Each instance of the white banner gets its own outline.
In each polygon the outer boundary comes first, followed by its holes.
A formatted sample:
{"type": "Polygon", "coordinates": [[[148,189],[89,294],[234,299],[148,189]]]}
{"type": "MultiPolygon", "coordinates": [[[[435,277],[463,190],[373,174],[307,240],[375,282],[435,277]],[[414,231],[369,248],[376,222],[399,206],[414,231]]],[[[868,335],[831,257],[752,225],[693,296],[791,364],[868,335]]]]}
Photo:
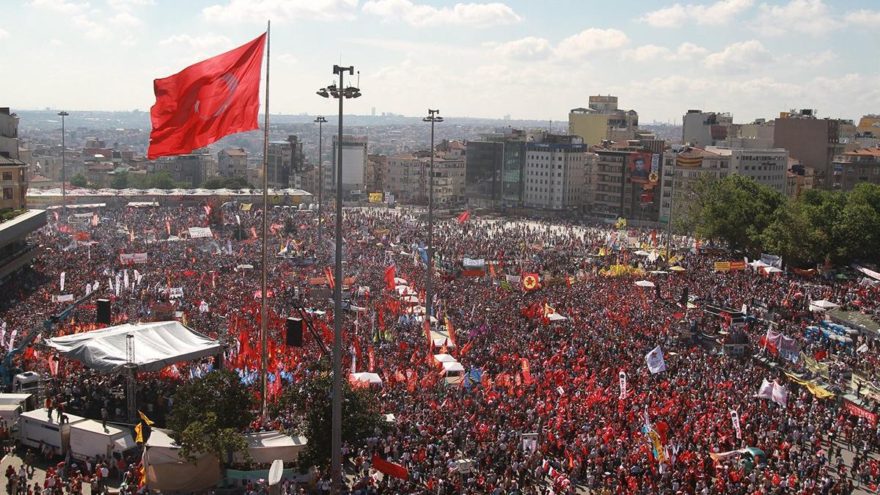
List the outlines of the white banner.
{"type": "Polygon", "coordinates": [[[765,379],[764,379],[758,392],[755,396],[756,398],[769,399],[783,407],[786,407],[787,403],[788,392],[786,388],[775,381],[773,382],[769,382],[765,379]]]}
{"type": "Polygon", "coordinates": [[[127,269],[123,271],[123,277],[124,289],[129,290],[130,283],[128,271],[127,269]]]}
{"type": "Polygon", "coordinates": [[[63,292],[64,290],[65,282],[65,278],[66,272],[61,272],[60,277],[60,291],[63,292]]]}
{"type": "Polygon", "coordinates": [[[10,351],[14,348],[14,344],[18,329],[13,329],[8,342],[7,349],[9,351],[10,351]]]}
{"type": "Polygon", "coordinates": [[[164,294],[169,295],[169,298],[173,299],[176,298],[182,298],[183,296],[183,290],[182,286],[177,288],[170,288],[170,295],[169,294],[169,290],[166,288],[161,290],[164,294]]]}
{"type": "Polygon", "coordinates": [[[199,312],[201,313],[205,313],[209,312],[209,305],[206,301],[202,300],[199,306],[199,312]]]}
{"type": "Polygon", "coordinates": [[[662,351],[660,347],[661,346],[657,346],[646,355],[646,360],[649,371],[653,374],[665,371],[666,367],[662,351]]]}
{"type": "Polygon", "coordinates": [[[619,371],[620,390],[620,394],[619,399],[625,399],[627,395],[627,374],[623,371],[619,371]]]}
{"type": "Polygon", "coordinates": [[[65,294],[63,295],[53,295],[52,297],[52,301],[55,302],[69,302],[74,301],[74,295],[72,294],[65,294]]]}
{"type": "Polygon", "coordinates": [[[147,262],[148,258],[147,253],[134,253],[124,254],[124,253],[119,255],[120,263],[125,264],[143,264],[147,262]]]}
{"type": "Polygon", "coordinates": [[[742,439],[740,419],[736,410],[731,410],[729,411],[734,431],[735,429],[737,439],[742,439]]]}
{"type": "Polygon", "coordinates": [[[484,268],[485,264],[485,259],[473,259],[465,257],[462,261],[463,268],[484,268]]]}
{"type": "Polygon", "coordinates": [[[210,227],[189,227],[188,231],[189,231],[190,238],[194,239],[199,238],[212,238],[213,236],[210,227]]]}

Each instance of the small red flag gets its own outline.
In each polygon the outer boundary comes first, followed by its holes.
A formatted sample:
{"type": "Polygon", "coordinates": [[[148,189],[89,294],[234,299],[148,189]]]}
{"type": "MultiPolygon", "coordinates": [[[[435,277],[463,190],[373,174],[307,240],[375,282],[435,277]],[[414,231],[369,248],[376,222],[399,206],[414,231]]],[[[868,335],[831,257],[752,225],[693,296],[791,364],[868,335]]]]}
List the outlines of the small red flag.
{"type": "Polygon", "coordinates": [[[189,153],[194,149],[206,146],[230,134],[258,129],[259,95],[261,68],[266,37],[265,33],[252,41],[235,49],[189,66],[178,73],[161,79],[154,80],[154,90],[156,102],[151,109],[152,127],[147,157],[151,160],[161,156],[176,155],[189,153]]]}
{"type": "Polygon", "coordinates": [[[459,224],[463,224],[464,223],[470,218],[470,214],[468,210],[466,210],[460,214],[457,219],[459,224]]]}

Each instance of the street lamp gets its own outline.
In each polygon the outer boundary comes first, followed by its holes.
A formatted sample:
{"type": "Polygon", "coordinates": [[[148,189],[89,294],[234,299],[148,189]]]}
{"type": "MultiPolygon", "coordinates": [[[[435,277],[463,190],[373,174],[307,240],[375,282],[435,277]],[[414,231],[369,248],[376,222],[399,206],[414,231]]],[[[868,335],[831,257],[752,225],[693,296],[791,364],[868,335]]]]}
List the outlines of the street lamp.
{"type": "Polygon", "coordinates": [[[355,86],[344,87],[344,74],[354,75],[354,66],[344,67],[333,65],[333,74],[339,76],[339,85],[332,84],[317,91],[317,95],[326,98],[332,97],[339,100],[336,178],[335,268],[334,307],[334,336],[332,362],[333,370],[331,430],[331,467],[332,487],[331,494],[342,494],[342,460],[341,453],[342,441],[341,437],[342,403],[342,368],[341,364],[342,342],[342,321],[343,317],[342,298],[343,273],[342,256],[342,225],[343,221],[342,166],[343,155],[342,151],[343,137],[343,101],[348,98],[357,98],[361,96],[360,90],[355,86]]]}
{"type": "Polygon", "coordinates": [[[65,117],[69,115],[69,113],[65,111],[60,111],[57,115],[61,117],[62,127],[62,187],[61,185],[62,193],[62,216],[66,217],[66,163],[65,156],[66,146],[65,117]]]}
{"type": "Polygon", "coordinates": [[[431,123],[430,154],[429,180],[428,183],[429,190],[428,207],[428,235],[427,258],[426,297],[425,301],[427,310],[426,322],[430,326],[430,319],[433,314],[433,289],[432,285],[433,265],[434,256],[433,253],[433,199],[434,157],[435,153],[434,146],[434,133],[435,123],[443,122],[443,118],[439,116],[439,110],[428,109],[428,116],[422,120],[431,123]]]}
{"type": "Polygon", "coordinates": [[[318,228],[316,254],[316,259],[322,247],[323,217],[322,213],[323,177],[322,144],[322,125],[328,121],[323,116],[319,116],[313,121],[319,124],[318,162],[319,174],[318,203],[318,228]]]}

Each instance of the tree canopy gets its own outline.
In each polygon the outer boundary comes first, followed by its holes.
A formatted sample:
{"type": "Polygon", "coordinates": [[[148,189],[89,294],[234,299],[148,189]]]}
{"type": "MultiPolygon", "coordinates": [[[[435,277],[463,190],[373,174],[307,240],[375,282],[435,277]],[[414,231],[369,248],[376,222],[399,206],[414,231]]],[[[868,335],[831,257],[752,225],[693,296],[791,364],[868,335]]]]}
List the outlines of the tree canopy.
{"type": "Polygon", "coordinates": [[[237,374],[228,370],[216,370],[207,374],[203,379],[197,380],[179,387],[174,397],[173,408],[168,420],[168,426],[177,433],[176,440],[180,443],[183,456],[189,458],[199,452],[212,452],[222,460],[231,452],[241,452],[246,450],[246,442],[240,432],[254,419],[251,412],[252,400],[237,374]]]}
{"type": "MultiPolygon", "coordinates": [[[[315,466],[323,469],[330,465],[331,453],[331,408],[332,374],[325,359],[315,364],[305,380],[290,387],[282,396],[276,408],[291,413],[295,421],[294,432],[308,438],[308,445],[299,458],[300,466],[305,469],[315,466]]],[[[344,379],[343,389],[342,413],[344,420],[342,424],[342,439],[344,443],[360,444],[370,437],[381,433],[385,425],[379,410],[378,401],[373,391],[365,388],[355,389],[344,379]]]]}
{"type": "Polygon", "coordinates": [[[845,264],[855,261],[868,262],[880,262],[880,253],[875,249],[880,241],[880,186],[867,183],[859,184],[850,192],[807,190],[796,199],[788,199],[744,176],[733,175],[719,181],[700,182],[694,187],[695,199],[689,210],[692,231],[702,237],[725,241],[731,249],[740,250],[754,256],[763,251],[781,255],[792,265],[801,266],[830,262],[845,264]]]}

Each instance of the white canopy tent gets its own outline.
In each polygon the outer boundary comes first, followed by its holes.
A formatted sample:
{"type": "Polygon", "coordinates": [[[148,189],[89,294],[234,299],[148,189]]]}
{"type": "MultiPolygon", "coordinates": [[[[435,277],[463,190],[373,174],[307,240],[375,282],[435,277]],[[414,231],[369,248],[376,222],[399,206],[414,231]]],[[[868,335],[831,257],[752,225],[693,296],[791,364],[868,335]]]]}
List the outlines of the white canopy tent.
{"type": "Polygon", "coordinates": [[[810,311],[817,312],[822,312],[839,307],[839,305],[826,300],[816,300],[810,302],[809,307],[810,311]]]}
{"type": "Polygon", "coordinates": [[[464,372],[464,367],[458,362],[443,362],[442,365],[445,373],[456,372],[464,372]]]}
{"type": "MultiPolygon", "coordinates": [[[[276,459],[280,459],[285,462],[295,462],[300,454],[306,447],[307,439],[301,436],[293,437],[286,435],[276,431],[267,431],[247,434],[245,436],[248,447],[248,451],[253,461],[257,463],[270,464],[276,459]]],[[[236,460],[243,460],[241,455],[236,454],[236,460]]]]}
{"type": "Polygon", "coordinates": [[[188,462],[180,456],[180,446],[173,441],[169,434],[162,430],[153,427],[150,436],[144,446],[143,461],[147,485],[150,490],[157,490],[161,492],[169,492],[176,491],[185,492],[205,490],[216,485],[222,477],[219,460],[213,455],[206,455],[198,456],[194,462],[188,462]]]}
{"type": "Polygon", "coordinates": [[[132,335],[134,342],[134,361],[139,371],[158,371],[167,366],[175,363],[194,360],[221,353],[223,348],[219,342],[193,331],[177,321],[167,321],[138,324],[126,324],[98,330],[48,339],[46,344],[68,358],[78,360],[88,367],[101,372],[113,372],[126,364],[126,341],[128,335],[132,335]]]}
{"type": "Polygon", "coordinates": [[[651,287],[655,287],[655,285],[653,282],[645,280],[635,281],[635,285],[641,287],[649,288],[651,287]]]}
{"type": "Polygon", "coordinates": [[[374,385],[382,385],[382,379],[377,373],[361,372],[356,373],[350,373],[350,381],[354,383],[374,385]]]}
{"type": "Polygon", "coordinates": [[[458,361],[452,356],[448,354],[434,354],[434,359],[439,363],[453,363],[458,361]]]}

